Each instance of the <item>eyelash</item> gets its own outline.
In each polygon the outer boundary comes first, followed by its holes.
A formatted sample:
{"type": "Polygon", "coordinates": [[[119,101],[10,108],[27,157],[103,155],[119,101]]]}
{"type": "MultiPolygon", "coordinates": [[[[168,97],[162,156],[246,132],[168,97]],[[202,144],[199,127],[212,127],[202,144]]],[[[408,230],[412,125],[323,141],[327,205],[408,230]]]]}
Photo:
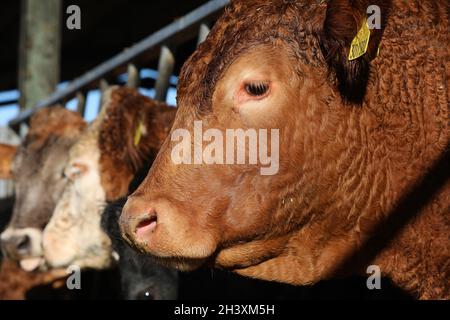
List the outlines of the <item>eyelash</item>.
{"type": "Polygon", "coordinates": [[[260,97],[264,95],[268,92],[269,88],[269,83],[261,82],[257,82],[259,83],[248,83],[244,85],[244,88],[247,94],[254,97],[260,97]]]}

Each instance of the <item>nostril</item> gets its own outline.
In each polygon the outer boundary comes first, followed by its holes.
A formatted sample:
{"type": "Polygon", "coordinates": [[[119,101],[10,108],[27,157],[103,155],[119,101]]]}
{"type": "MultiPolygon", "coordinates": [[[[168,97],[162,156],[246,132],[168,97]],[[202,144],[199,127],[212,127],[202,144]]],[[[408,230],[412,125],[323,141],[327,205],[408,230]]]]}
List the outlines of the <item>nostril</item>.
{"type": "Polygon", "coordinates": [[[1,246],[3,251],[9,258],[13,259],[17,259],[23,255],[28,255],[31,247],[31,240],[30,236],[26,235],[12,235],[8,236],[3,236],[1,240],[1,246]]]}
{"type": "Polygon", "coordinates": [[[137,224],[135,232],[138,237],[149,232],[154,232],[156,228],[157,224],[157,215],[155,210],[151,210],[147,216],[145,217],[137,224]]]}
{"type": "Polygon", "coordinates": [[[24,235],[24,236],[17,239],[17,241],[16,246],[19,251],[23,251],[28,250],[28,249],[30,246],[30,238],[28,235],[24,235]]]}
{"type": "Polygon", "coordinates": [[[147,226],[151,225],[156,224],[157,220],[157,218],[155,217],[150,217],[152,218],[147,218],[142,221],[138,224],[137,229],[149,227],[147,226]]]}

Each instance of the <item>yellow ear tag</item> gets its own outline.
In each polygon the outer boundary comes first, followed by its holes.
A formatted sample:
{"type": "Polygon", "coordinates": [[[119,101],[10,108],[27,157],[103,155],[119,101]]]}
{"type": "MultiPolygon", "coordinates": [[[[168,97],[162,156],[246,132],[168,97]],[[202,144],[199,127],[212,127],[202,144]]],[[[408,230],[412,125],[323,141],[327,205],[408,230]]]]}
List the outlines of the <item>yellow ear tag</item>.
{"type": "Polygon", "coordinates": [[[358,58],[365,54],[367,51],[370,38],[370,30],[367,21],[366,17],[363,21],[361,28],[356,35],[351,44],[348,60],[353,60],[358,58]]]}
{"type": "Polygon", "coordinates": [[[378,57],[380,54],[381,42],[377,49],[377,53],[376,56],[378,57]]]}
{"type": "Polygon", "coordinates": [[[144,126],[142,122],[140,120],[139,123],[135,133],[134,140],[134,145],[137,146],[138,146],[141,140],[144,129],[144,126]]]}

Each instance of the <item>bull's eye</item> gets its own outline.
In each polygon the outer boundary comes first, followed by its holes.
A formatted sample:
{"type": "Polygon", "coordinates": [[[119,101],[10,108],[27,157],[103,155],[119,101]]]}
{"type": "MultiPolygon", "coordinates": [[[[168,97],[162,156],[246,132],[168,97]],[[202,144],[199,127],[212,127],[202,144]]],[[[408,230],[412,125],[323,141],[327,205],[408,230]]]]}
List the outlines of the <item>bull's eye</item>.
{"type": "Polygon", "coordinates": [[[256,82],[252,83],[249,83],[245,84],[245,90],[250,96],[257,97],[261,97],[265,95],[268,92],[269,88],[269,84],[266,82],[256,82]]]}

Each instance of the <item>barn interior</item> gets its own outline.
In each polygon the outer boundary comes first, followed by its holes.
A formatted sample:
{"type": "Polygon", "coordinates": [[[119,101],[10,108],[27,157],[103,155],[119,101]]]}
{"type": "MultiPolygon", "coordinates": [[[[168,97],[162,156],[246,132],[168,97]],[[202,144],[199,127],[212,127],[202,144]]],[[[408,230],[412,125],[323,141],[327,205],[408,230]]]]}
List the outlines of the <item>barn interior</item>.
{"type": "MultiPolygon", "coordinates": [[[[69,81],[77,77],[118,53],[143,39],[150,34],[167,25],[208,1],[201,0],[178,1],[174,0],[162,1],[154,1],[134,0],[132,5],[126,0],[94,1],[82,0],[68,1],[64,0],[61,5],[63,9],[73,5],[78,5],[81,9],[82,28],[78,30],[70,30],[66,28],[61,28],[61,61],[60,82],[69,81]]],[[[1,3],[0,18],[0,37],[2,41],[2,47],[0,59],[0,67],[2,71],[0,77],[0,91],[13,90],[18,88],[19,47],[21,12],[21,1],[11,0],[6,0],[1,3]]],[[[195,41],[189,41],[182,46],[177,48],[177,56],[174,74],[178,73],[184,60],[190,55],[195,47],[195,41]]],[[[150,68],[157,69],[157,59],[149,59],[145,64],[150,68]]],[[[61,19],[64,23],[69,15],[62,11],[61,19]]]]}

